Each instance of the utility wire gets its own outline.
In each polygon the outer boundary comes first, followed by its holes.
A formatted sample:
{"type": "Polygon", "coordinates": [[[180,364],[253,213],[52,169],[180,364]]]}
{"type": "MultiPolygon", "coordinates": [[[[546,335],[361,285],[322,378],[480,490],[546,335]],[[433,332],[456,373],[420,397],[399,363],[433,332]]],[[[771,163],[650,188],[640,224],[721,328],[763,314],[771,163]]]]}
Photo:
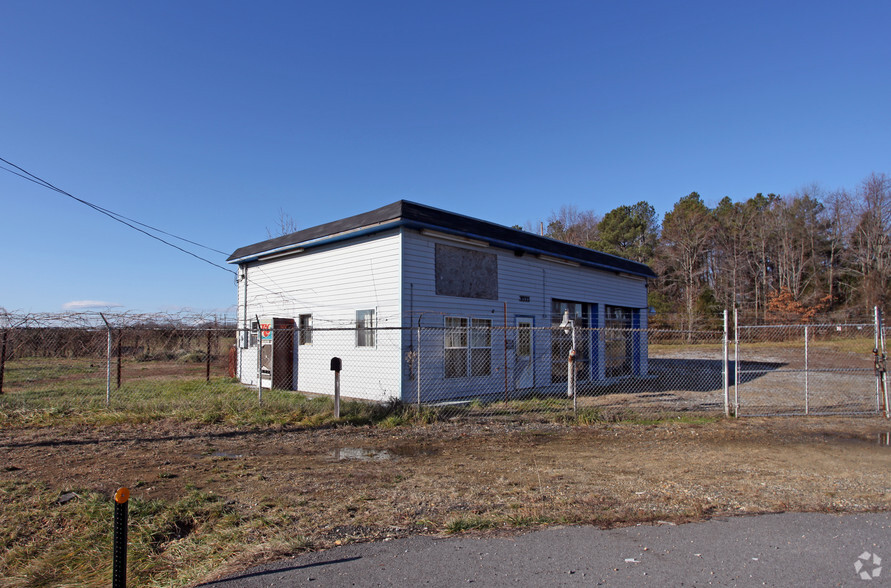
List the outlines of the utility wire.
{"type": "Polygon", "coordinates": [[[64,195],[89,207],[137,231],[204,262],[230,273],[237,274],[232,269],[225,267],[165,240],[130,223],[135,223],[153,230],[225,255],[225,253],[158,229],[111,211],[75,196],[11,162],[1,157],[1,161],[21,172],[19,173],[8,168],[0,166],[1,169],[64,195]]]}
{"type": "MultiPolygon", "coordinates": [[[[11,162],[1,157],[0,161],[12,166],[15,170],[0,165],[0,169],[51,190],[73,199],[137,231],[204,262],[237,276],[237,272],[169,242],[130,223],[134,223],[176,238],[225,255],[225,253],[158,229],[116,213],[75,196],[11,162]]],[[[247,281],[271,294],[295,301],[293,297],[286,295],[284,290],[277,292],[253,280],[247,281]]],[[[274,284],[280,288],[279,284],[274,284]]]]}
{"type": "MultiPolygon", "coordinates": [[[[92,205],[95,209],[134,223],[152,230],[172,237],[222,255],[227,255],[227,253],[174,234],[141,222],[97,205],[92,205]]],[[[33,178],[0,165],[0,168],[14,175],[42,186],[64,194],[64,192],[47,183],[43,183],[33,178]]],[[[0,161],[6,161],[6,160],[0,157],[0,161]]]]}

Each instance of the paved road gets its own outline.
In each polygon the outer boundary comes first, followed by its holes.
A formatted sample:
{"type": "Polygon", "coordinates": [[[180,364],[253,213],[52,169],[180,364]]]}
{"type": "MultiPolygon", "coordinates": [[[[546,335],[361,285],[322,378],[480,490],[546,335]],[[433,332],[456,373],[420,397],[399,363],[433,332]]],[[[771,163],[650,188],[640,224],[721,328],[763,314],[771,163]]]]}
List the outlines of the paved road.
{"type": "MultiPolygon", "coordinates": [[[[675,526],[665,524],[604,530],[588,527],[551,528],[509,538],[484,539],[416,537],[385,542],[351,545],[276,562],[209,585],[215,588],[247,588],[281,586],[448,586],[471,585],[490,587],[515,586],[874,586],[891,585],[891,512],[836,516],[792,513],[721,519],[675,526]],[[886,560],[877,578],[866,581],[859,577],[855,564],[864,551],[886,560]]],[[[871,556],[858,569],[872,575],[877,567],[871,556]]]]}

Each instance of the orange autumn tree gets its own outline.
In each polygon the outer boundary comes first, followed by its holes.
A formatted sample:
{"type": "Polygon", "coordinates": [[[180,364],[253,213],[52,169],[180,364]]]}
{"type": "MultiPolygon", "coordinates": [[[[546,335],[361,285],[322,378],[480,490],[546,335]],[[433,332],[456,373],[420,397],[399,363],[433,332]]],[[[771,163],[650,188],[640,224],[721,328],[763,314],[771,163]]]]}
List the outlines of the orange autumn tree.
{"type": "Polygon", "coordinates": [[[807,305],[795,299],[789,288],[785,287],[769,295],[767,307],[769,320],[773,322],[791,321],[805,323],[810,322],[814,317],[828,309],[832,299],[831,295],[822,296],[816,303],[807,305]]]}

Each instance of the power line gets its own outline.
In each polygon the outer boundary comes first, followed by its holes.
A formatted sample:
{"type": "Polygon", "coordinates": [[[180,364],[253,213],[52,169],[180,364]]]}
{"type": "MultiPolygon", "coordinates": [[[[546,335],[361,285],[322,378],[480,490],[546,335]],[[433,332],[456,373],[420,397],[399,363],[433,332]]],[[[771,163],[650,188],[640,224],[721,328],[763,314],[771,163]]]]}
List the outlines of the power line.
{"type": "Polygon", "coordinates": [[[175,238],[225,255],[225,253],[172,234],[128,218],[75,196],[13,163],[1,157],[1,161],[21,172],[19,173],[8,168],[0,166],[3,170],[57,192],[85,205],[108,217],[175,249],[229,273],[236,274],[232,269],[223,266],[174,244],[132,224],[134,223],[175,238]]]}
{"type": "MultiPolygon", "coordinates": [[[[87,206],[108,217],[173,248],[220,269],[237,276],[237,272],[169,242],[130,223],[136,224],[178,239],[224,255],[225,253],[173,234],[163,231],[94,204],[76,196],[58,187],[15,164],[1,157],[0,161],[12,166],[15,170],[0,165],[0,169],[68,197],[87,206]]],[[[284,289],[280,291],[275,291],[254,280],[246,280],[250,283],[274,295],[297,302],[301,301],[287,294],[284,289]]],[[[274,286],[282,287],[273,281],[274,286]]]]}

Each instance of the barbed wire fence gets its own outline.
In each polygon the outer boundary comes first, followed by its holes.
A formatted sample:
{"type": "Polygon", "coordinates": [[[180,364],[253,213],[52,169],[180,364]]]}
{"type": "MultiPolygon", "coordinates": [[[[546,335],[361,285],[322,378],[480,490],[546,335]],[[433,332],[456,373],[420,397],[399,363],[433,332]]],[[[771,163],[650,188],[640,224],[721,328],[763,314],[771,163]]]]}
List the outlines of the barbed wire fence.
{"type": "Polygon", "coordinates": [[[288,421],[317,418],[332,411],[335,382],[332,358],[340,359],[336,378],[346,414],[384,417],[395,410],[413,411],[424,421],[448,419],[541,419],[574,422],[650,419],[688,415],[889,415],[889,393],[885,367],[884,327],[878,312],[873,323],[739,326],[728,316],[720,330],[578,328],[573,325],[540,327],[493,324],[492,319],[468,320],[437,327],[393,328],[298,328],[293,322],[239,330],[229,319],[213,316],[108,314],[0,315],[0,416],[7,419],[35,419],[43,415],[128,412],[147,417],[180,416],[208,421],[244,417],[288,421]]]}

